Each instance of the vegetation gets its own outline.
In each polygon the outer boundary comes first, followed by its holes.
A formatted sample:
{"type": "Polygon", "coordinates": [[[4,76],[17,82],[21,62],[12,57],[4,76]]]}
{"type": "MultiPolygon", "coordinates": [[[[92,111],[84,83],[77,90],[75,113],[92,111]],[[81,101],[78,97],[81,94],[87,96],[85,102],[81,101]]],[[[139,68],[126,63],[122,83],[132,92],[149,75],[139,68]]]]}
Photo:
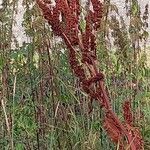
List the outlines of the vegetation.
{"type": "MultiPolygon", "coordinates": [[[[18,10],[18,0],[13,1],[9,0],[3,0],[2,7],[0,7],[0,42],[0,119],[0,149],[22,150],[26,149],[49,150],[53,149],[68,150],[82,150],[86,149],[99,150],[108,150],[119,149],[119,143],[115,145],[107,134],[103,125],[105,114],[97,101],[91,102],[87,93],[82,90],[80,81],[71,70],[68,58],[68,51],[64,41],[56,37],[48,24],[43,17],[36,3],[30,0],[23,0],[22,4],[25,10],[22,23],[27,39],[21,46],[14,36],[13,29],[17,20],[13,20],[18,10]],[[88,112],[92,107],[92,112],[88,112]]],[[[109,0],[105,0],[103,5],[104,7],[103,17],[101,23],[101,28],[99,28],[97,38],[97,55],[99,63],[99,67],[105,76],[105,82],[107,91],[111,100],[113,110],[118,116],[121,121],[123,121],[123,103],[130,100],[131,104],[134,126],[140,130],[144,143],[144,150],[150,150],[150,145],[150,68],[148,67],[147,48],[146,42],[148,38],[148,34],[147,30],[148,26],[148,5],[145,4],[145,12],[141,13],[139,4],[137,0],[125,0],[126,14],[129,21],[129,26],[126,25],[123,17],[119,13],[116,5],[111,4],[109,0]]],[[[82,6],[83,18],[81,18],[80,26],[84,29],[86,24],[84,17],[85,9],[83,4],[82,6]]],[[[130,146],[123,149],[130,149],[130,146]]]]}

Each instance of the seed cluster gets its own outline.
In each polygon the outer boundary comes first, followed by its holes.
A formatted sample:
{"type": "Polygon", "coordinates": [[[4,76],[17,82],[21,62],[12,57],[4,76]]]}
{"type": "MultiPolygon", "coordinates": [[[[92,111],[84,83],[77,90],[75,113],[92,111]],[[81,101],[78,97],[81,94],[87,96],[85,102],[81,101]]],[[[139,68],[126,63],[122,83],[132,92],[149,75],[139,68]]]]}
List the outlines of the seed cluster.
{"type": "MultiPolygon", "coordinates": [[[[135,132],[134,128],[132,127],[132,131],[128,128],[132,126],[131,122],[131,118],[130,113],[124,113],[125,119],[125,124],[121,123],[118,118],[112,110],[110,101],[106,90],[104,86],[104,75],[99,71],[97,66],[96,47],[96,31],[100,28],[103,11],[103,7],[102,3],[98,0],[89,0],[90,3],[87,4],[88,8],[86,11],[85,20],[85,28],[84,32],[81,28],[80,23],[81,9],[80,5],[79,0],[55,0],[55,6],[51,6],[51,1],[37,0],[37,2],[42,11],[45,18],[51,26],[53,33],[57,36],[61,37],[64,41],[67,47],[68,51],[68,55],[70,66],[74,74],[78,77],[80,82],[81,82],[82,88],[89,96],[91,100],[95,99],[99,102],[104,111],[105,115],[104,122],[104,127],[111,138],[116,144],[120,143],[120,149],[124,149],[123,145],[125,141],[125,136],[128,140],[128,144],[131,148],[131,150],[139,150],[139,145],[143,146],[142,139],[139,132],[135,132]],[[80,54],[80,59],[78,58],[78,54],[80,54]],[[92,10],[89,8],[92,7],[92,10]]],[[[123,108],[125,112],[130,110],[130,105],[126,102],[123,108]]]]}

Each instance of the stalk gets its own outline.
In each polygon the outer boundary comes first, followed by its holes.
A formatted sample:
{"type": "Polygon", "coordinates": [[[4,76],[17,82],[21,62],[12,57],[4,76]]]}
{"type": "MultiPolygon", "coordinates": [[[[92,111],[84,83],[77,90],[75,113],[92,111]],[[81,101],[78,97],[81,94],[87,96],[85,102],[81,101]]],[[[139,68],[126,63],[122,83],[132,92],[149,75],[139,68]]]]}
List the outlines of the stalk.
{"type": "Polygon", "coordinates": [[[143,144],[140,133],[136,130],[129,124],[127,122],[123,123],[120,121],[118,117],[112,109],[112,106],[104,84],[104,77],[103,73],[99,70],[97,57],[95,52],[96,50],[96,34],[101,25],[101,21],[103,10],[103,4],[98,0],[91,0],[89,5],[86,5],[89,7],[86,12],[85,18],[86,22],[85,27],[85,32],[80,27],[80,16],[81,12],[80,5],[81,5],[78,0],[67,1],[65,0],[60,0],[56,1],[56,5],[51,7],[51,2],[47,2],[42,0],[37,0],[37,3],[41,9],[43,13],[43,15],[50,25],[55,35],[61,37],[64,41],[67,47],[70,66],[72,70],[76,77],[78,77],[82,87],[83,91],[87,93],[92,100],[97,100],[103,110],[105,115],[103,125],[111,139],[116,145],[120,144],[118,148],[122,150],[125,149],[125,145],[132,150],[139,150],[142,148],[143,144]],[[93,9],[91,10],[90,6],[91,4],[93,9]],[[123,138],[126,137],[127,141],[123,138]],[[80,58],[77,56],[80,55],[80,58]]]}

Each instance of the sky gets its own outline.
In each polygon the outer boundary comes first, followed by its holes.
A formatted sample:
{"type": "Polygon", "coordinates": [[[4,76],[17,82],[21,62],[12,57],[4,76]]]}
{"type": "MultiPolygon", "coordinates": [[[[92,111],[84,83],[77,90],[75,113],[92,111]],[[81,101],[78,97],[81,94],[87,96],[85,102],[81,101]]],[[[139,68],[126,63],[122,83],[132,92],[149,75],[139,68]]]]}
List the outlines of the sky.
{"type": "MultiPolygon", "coordinates": [[[[27,41],[27,38],[26,38],[24,30],[21,24],[22,24],[23,19],[24,9],[22,5],[22,1],[24,0],[18,0],[18,12],[15,16],[16,23],[14,27],[13,25],[13,32],[16,38],[20,45],[21,45],[23,41],[27,41]]],[[[125,0],[110,0],[111,2],[112,3],[116,5],[119,9],[119,14],[123,15],[124,13],[125,15],[125,10],[124,8],[125,4],[125,0]]],[[[141,10],[143,13],[145,5],[148,4],[149,4],[150,7],[150,0],[139,0],[139,2],[141,6],[141,10]]],[[[0,7],[1,9],[2,0],[0,0],[0,7]]],[[[150,15],[149,17],[149,25],[150,23],[150,15]]],[[[148,30],[149,32],[150,34],[150,26],[148,30]]],[[[124,17],[125,21],[126,21],[126,19],[128,18],[124,17]]],[[[150,38],[149,40],[149,45],[150,43],[150,38]]],[[[82,0],[84,1],[86,0],[82,0]]]]}

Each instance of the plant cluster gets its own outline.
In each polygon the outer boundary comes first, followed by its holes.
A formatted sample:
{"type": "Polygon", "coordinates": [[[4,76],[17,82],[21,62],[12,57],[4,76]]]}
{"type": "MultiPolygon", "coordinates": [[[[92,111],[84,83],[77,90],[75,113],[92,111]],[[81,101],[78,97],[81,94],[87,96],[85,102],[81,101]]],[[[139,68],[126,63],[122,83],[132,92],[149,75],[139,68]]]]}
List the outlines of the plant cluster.
{"type": "Polygon", "coordinates": [[[132,123],[132,115],[130,103],[127,100],[123,106],[124,114],[124,122],[121,122],[114,112],[113,112],[108,93],[104,85],[104,75],[99,69],[97,64],[98,62],[96,55],[96,34],[98,29],[100,28],[103,11],[103,7],[102,3],[98,0],[89,0],[86,6],[85,22],[86,20],[85,30],[82,29],[80,25],[81,5],[78,0],[67,1],[65,0],[59,0],[55,1],[55,5],[52,5],[52,1],[36,0],[43,13],[43,15],[48,22],[54,34],[62,38],[67,46],[68,52],[69,63],[72,70],[76,77],[78,77],[84,91],[88,94],[92,101],[97,100],[104,112],[104,116],[103,125],[111,139],[114,143],[118,144],[120,149],[130,148],[132,150],[139,150],[143,148],[143,141],[141,135],[139,131],[132,123]]]}

